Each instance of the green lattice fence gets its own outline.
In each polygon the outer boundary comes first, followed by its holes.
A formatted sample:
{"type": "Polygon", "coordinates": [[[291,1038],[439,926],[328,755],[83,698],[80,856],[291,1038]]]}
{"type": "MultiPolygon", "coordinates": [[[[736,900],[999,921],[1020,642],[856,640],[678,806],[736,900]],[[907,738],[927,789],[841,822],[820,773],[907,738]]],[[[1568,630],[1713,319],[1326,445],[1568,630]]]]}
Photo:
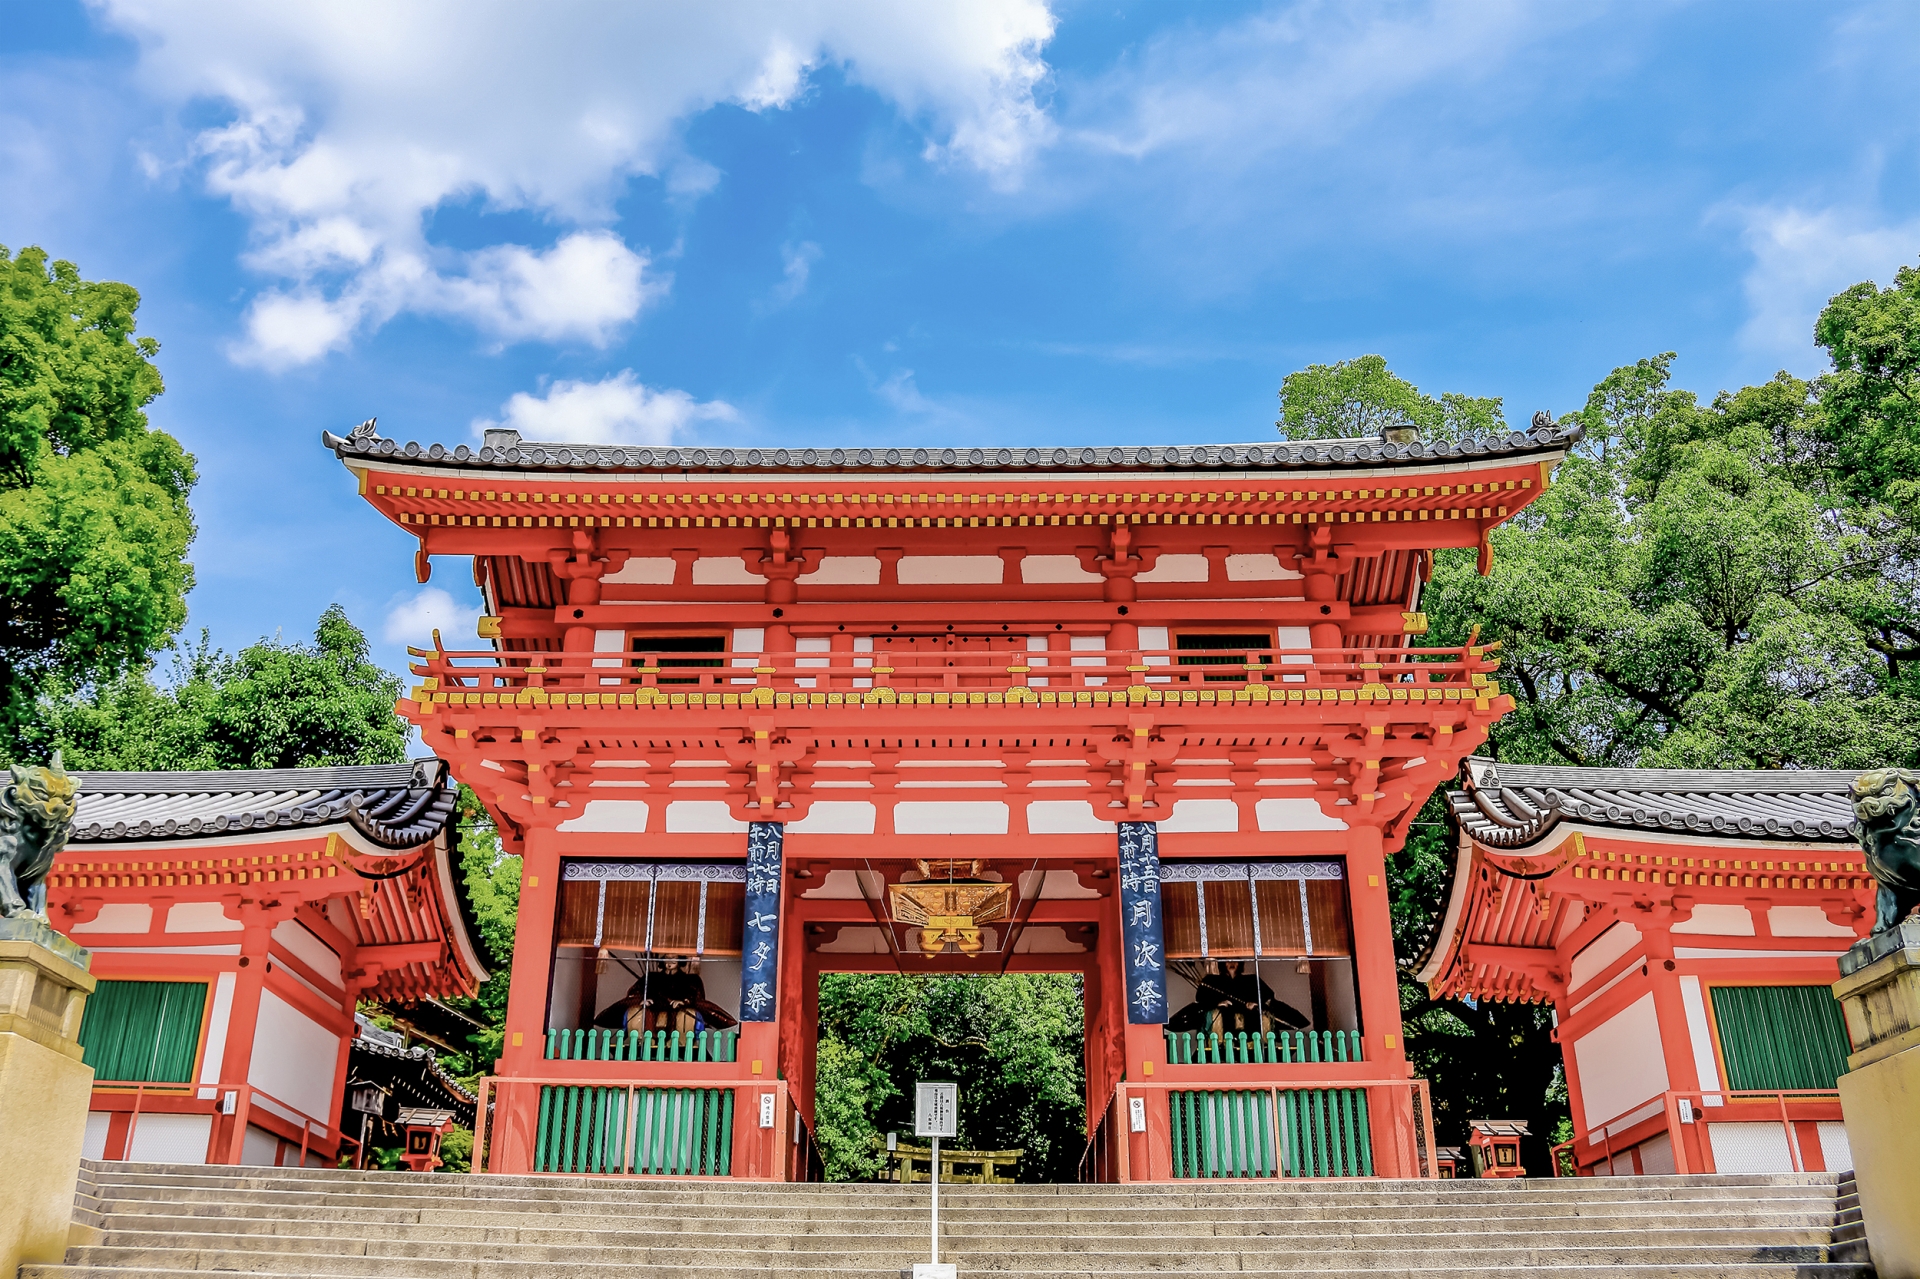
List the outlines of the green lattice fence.
{"type": "Polygon", "coordinates": [[[544,1056],[549,1060],[598,1060],[688,1062],[731,1062],[736,1060],[737,1030],[685,1032],[584,1029],[580,1030],[548,1030],[544,1056]]]}
{"type": "Polygon", "coordinates": [[[1215,1064],[1337,1062],[1361,1061],[1363,1037],[1358,1031],[1272,1032],[1236,1032],[1227,1034],[1198,1032],[1167,1032],[1166,1037],[1168,1059],[1171,1064],[1215,1064]]]}
{"type": "Polygon", "coordinates": [[[535,1171],[665,1175],[730,1176],[734,1094],[731,1088],[639,1088],[576,1086],[545,1086],[541,1090],[535,1171]]]}
{"type": "Polygon", "coordinates": [[[1176,1090],[1169,1093],[1173,1176],[1177,1178],[1344,1177],[1373,1175],[1373,1157],[1365,1089],[1277,1089],[1176,1090]]]}

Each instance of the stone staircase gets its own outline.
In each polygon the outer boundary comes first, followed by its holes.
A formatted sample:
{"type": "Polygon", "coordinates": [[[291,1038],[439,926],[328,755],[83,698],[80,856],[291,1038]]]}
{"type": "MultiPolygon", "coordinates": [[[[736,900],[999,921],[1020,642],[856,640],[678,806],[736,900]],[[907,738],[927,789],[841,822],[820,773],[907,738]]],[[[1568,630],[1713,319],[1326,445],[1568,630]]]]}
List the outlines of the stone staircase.
{"type": "MultiPolygon", "coordinates": [[[[912,1260],[926,1260],[928,1217],[926,1187],[622,1181],[588,1177],[496,1177],[89,1162],[76,1207],[76,1240],[64,1264],[23,1266],[20,1279],[175,1279],[208,1273],[394,1279],[587,1279],[594,1276],[670,1279],[894,1279],[912,1260]]],[[[1803,1276],[1867,1279],[1873,1272],[1849,1240],[1857,1237],[1857,1212],[1835,1174],[1442,1182],[1195,1183],[1149,1186],[955,1186],[942,1191],[943,1261],[956,1262],[963,1277],[987,1271],[1061,1279],[1147,1272],[1349,1275],[1375,1278],[1540,1273],[1572,1279],[1616,1275],[1746,1279],[1803,1276]]]]}

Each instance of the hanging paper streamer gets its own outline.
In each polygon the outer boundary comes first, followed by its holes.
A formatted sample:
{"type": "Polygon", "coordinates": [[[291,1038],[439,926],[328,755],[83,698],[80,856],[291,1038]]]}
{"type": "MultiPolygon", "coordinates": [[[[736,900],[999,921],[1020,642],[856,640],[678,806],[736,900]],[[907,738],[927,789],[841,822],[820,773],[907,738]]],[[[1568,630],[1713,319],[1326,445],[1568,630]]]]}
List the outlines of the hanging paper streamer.
{"type": "Polygon", "coordinates": [[[741,1021],[766,1022],[774,1020],[778,974],[779,920],[784,825],[771,822],[749,823],[749,855],[747,864],[740,1007],[741,1021]]]}
{"type": "Polygon", "coordinates": [[[1136,1024],[1164,1024],[1168,1018],[1167,993],[1163,944],[1157,826],[1153,823],[1118,823],[1120,895],[1129,1023],[1136,1024]]]}

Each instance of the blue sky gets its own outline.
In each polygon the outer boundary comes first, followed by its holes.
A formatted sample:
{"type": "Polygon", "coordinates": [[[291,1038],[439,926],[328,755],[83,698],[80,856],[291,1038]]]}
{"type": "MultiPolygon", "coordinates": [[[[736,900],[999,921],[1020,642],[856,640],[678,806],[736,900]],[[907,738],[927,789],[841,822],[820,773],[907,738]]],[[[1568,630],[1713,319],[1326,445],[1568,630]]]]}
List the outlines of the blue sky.
{"type": "Polygon", "coordinates": [[[411,540],[371,516],[317,436],[377,414],[384,434],[457,444],[494,421],[546,438],[758,444],[1207,442],[1270,439],[1279,379],[1302,365],[1376,351],[1425,390],[1504,396],[1510,420],[1574,407],[1613,365],[1675,349],[1678,382],[1703,393],[1822,366],[1809,329],[1826,296],[1920,257],[1920,6],[1782,3],[1114,5],[1036,0],[741,0],[729,5],[536,6],[480,3],[261,5],[250,0],[16,0],[0,7],[0,244],[33,245],[139,288],[169,389],[151,415],[200,459],[191,625],[230,649],[273,631],[305,635],[329,600],[342,601],[396,668],[404,640],[437,623],[469,635],[473,590],[450,563],[424,592],[411,581],[411,540]]]}

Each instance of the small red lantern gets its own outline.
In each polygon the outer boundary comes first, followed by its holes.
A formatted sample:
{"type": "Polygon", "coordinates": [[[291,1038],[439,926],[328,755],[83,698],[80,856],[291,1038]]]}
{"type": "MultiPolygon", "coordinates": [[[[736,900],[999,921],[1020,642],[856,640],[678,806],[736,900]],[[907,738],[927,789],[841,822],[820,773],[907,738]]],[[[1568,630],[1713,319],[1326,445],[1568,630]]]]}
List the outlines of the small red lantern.
{"type": "Polygon", "coordinates": [[[1462,1175],[1462,1166],[1466,1161],[1461,1148],[1452,1146],[1436,1147],[1436,1176],[1440,1179],[1459,1179],[1462,1175]]]}
{"type": "Polygon", "coordinates": [[[1520,1138],[1530,1134],[1524,1121],[1505,1119],[1470,1120],[1472,1132],[1468,1144],[1475,1176],[1482,1178],[1517,1178],[1526,1175],[1520,1160],[1520,1138]]]}
{"type": "Polygon", "coordinates": [[[412,1172],[429,1172],[438,1168],[443,1163],[438,1154],[442,1137],[454,1127],[452,1111],[424,1108],[408,1108],[402,1107],[395,1122],[405,1131],[405,1149],[400,1161],[412,1172]]]}

